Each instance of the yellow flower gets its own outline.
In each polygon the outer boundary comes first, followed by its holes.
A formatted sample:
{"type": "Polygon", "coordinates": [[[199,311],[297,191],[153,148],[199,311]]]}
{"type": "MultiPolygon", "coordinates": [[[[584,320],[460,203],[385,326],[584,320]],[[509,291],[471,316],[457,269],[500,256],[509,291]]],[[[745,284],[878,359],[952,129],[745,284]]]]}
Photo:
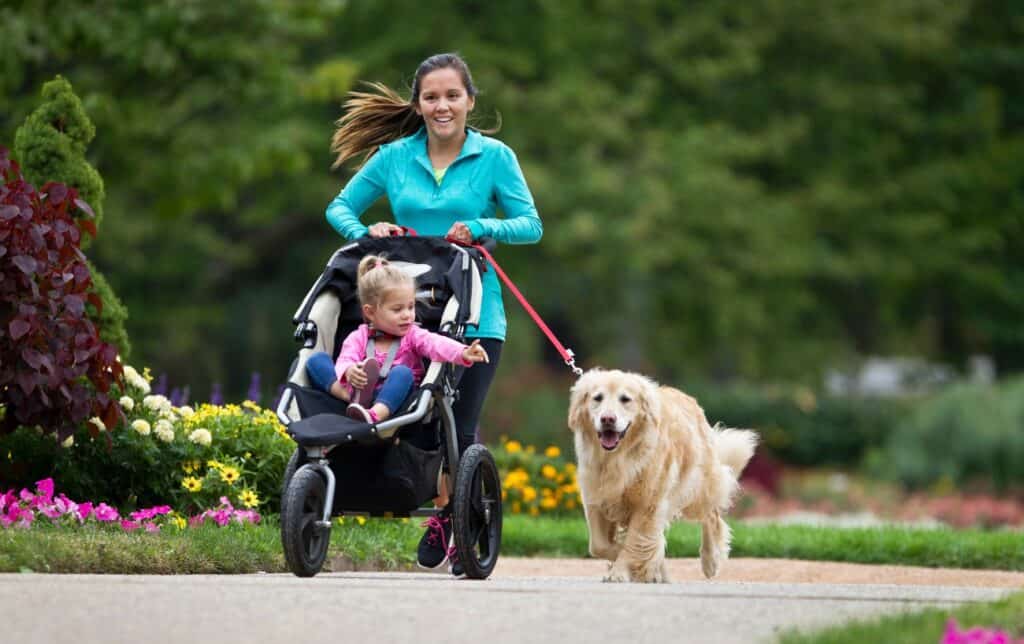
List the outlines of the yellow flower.
{"type": "Polygon", "coordinates": [[[576,473],[576,467],[575,463],[567,463],[565,467],[565,471],[571,475],[576,473]]]}
{"type": "Polygon", "coordinates": [[[357,523],[361,526],[366,524],[367,520],[364,516],[360,515],[355,516],[357,523]]]}
{"type": "Polygon", "coordinates": [[[214,459],[209,459],[211,460],[207,460],[206,464],[208,468],[219,469],[224,466],[218,461],[214,459]]]}
{"type": "Polygon", "coordinates": [[[571,498],[570,498],[566,500],[565,504],[565,508],[571,510],[576,508],[576,503],[575,499],[571,498]]]}
{"type": "Polygon", "coordinates": [[[513,440],[507,442],[504,446],[506,451],[510,453],[516,453],[521,451],[522,449],[521,443],[517,441],[513,440]]]}
{"type": "Polygon", "coordinates": [[[557,469],[553,466],[549,464],[545,464],[541,470],[542,477],[553,480],[557,477],[557,469]]]}
{"type": "Polygon", "coordinates": [[[220,470],[220,476],[223,481],[231,485],[239,478],[240,474],[237,468],[227,466],[223,466],[220,470]]]}
{"type": "Polygon", "coordinates": [[[535,506],[534,506],[530,508],[529,513],[530,515],[535,517],[539,515],[539,509],[535,506]]]}
{"type": "Polygon", "coordinates": [[[522,489],[523,501],[528,503],[533,501],[537,498],[537,493],[535,488],[531,486],[527,486],[522,489]]]}
{"type": "Polygon", "coordinates": [[[505,501],[507,500],[507,490],[503,489],[502,492],[502,500],[505,501]]]}
{"type": "Polygon", "coordinates": [[[549,458],[558,458],[561,454],[561,450],[556,446],[552,445],[547,447],[545,451],[545,455],[549,458]]]}
{"type": "Polygon", "coordinates": [[[545,495],[541,500],[540,505],[543,509],[547,510],[551,510],[557,508],[557,500],[553,496],[545,495]]]}
{"type": "Polygon", "coordinates": [[[251,458],[252,455],[251,452],[245,452],[244,456],[243,458],[247,459],[251,458]]]}
{"type": "Polygon", "coordinates": [[[525,452],[528,454],[533,454],[536,452],[536,448],[532,445],[527,445],[525,448],[525,452]]]}
{"type": "Polygon", "coordinates": [[[181,465],[183,471],[187,474],[191,474],[197,469],[193,466],[192,461],[184,461],[181,465]]]}
{"type": "Polygon", "coordinates": [[[338,518],[337,516],[337,521],[338,525],[344,525],[344,517],[340,516],[338,518]]]}
{"type": "Polygon", "coordinates": [[[512,505],[512,513],[517,514],[521,513],[521,503],[518,501],[514,501],[512,505]]]}
{"type": "Polygon", "coordinates": [[[251,490],[245,489],[239,496],[239,500],[246,508],[253,508],[258,506],[259,502],[257,494],[251,490]]]}
{"type": "Polygon", "coordinates": [[[199,492],[202,488],[202,480],[198,478],[194,477],[185,477],[182,481],[182,486],[192,493],[199,492]]]}
{"type": "Polygon", "coordinates": [[[172,523],[179,529],[183,529],[187,526],[187,522],[184,518],[179,516],[172,519],[172,523]]]}

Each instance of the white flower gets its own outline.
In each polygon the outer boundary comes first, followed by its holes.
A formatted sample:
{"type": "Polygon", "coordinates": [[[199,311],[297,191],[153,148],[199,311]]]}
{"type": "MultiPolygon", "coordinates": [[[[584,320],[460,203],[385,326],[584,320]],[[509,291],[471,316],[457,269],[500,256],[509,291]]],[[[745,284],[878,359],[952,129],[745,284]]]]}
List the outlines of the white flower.
{"type": "Polygon", "coordinates": [[[74,443],[74,437],[73,435],[69,435],[61,444],[63,448],[70,448],[74,443]]]}
{"type": "Polygon", "coordinates": [[[144,394],[149,394],[151,390],[149,382],[142,376],[135,369],[129,365],[125,365],[123,369],[125,378],[128,384],[133,387],[140,390],[144,394]]]}
{"type": "Polygon", "coordinates": [[[166,443],[169,443],[173,441],[175,436],[173,426],[171,422],[165,419],[161,419],[156,422],[154,431],[158,439],[166,443]]]}
{"type": "Polygon", "coordinates": [[[189,434],[189,440],[203,446],[209,446],[212,441],[212,436],[208,429],[200,428],[193,431],[189,434]]]}
{"type": "Polygon", "coordinates": [[[122,396],[119,401],[120,406],[126,411],[132,411],[134,407],[135,403],[131,397],[127,396],[122,396]]]}
{"type": "Polygon", "coordinates": [[[133,429],[141,435],[149,435],[151,430],[149,422],[143,419],[138,419],[133,421],[131,425],[133,429]]]}
{"type": "Polygon", "coordinates": [[[191,418],[195,413],[192,407],[185,405],[178,408],[177,411],[180,416],[185,419],[191,418]]]}
{"type": "Polygon", "coordinates": [[[144,396],[143,403],[148,409],[155,411],[170,411],[172,407],[170,401],[165,396],[158,394],[144,396]]]}
{"type": "Polygon", "coordinates": [[[178,420],[178,416],[174,411],[172,407],[168,409],[161,409],[159,413],[160,418],[171,422],[172,423],[178,420]]]}
{"type": "Polygon", "coordinates": [[[87,421],[97,427],[100,432],[106,431],[105,425],[99,417],[94,416],[87,421]]]}

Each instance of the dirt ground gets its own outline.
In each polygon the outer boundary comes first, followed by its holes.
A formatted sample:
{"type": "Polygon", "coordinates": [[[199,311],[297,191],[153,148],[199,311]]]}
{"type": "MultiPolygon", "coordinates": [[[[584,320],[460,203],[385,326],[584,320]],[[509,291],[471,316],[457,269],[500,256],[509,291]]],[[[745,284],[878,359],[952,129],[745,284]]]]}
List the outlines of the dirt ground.
{"type": "MultiPolygon", "coordinates": [[[[926,585],[924,586],[958,586],[1024,589],[1024,572],[950,569],[805,561],[798,560],[738,558],[727,560],[717,580],[735,582],[926,585]]],[[[607,567],[605,562],[588,559],[532,558],[501,557],[493,574],[497,577],[536,576],[602,577],[607,567]]],[[[697,558],[669,559],[669,571],[674,582],[703,580],[697,558]]]]}

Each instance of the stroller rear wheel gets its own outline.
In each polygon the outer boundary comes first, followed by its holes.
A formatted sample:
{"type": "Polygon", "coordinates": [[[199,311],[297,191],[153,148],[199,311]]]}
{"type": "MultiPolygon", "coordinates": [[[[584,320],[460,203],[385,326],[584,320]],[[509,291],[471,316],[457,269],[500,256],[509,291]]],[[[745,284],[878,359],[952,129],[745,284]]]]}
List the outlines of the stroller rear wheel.
{"type": "Polygon", "coordinates": [[[454,537],[460,563],[469,578],[485,579],[492,573],[497,561],[500,547],[502,520],[501,485],[497,467],[492,456],[485,446],[476,444],[469,447],[460,460],[456,482],[453,507],[454,537]]]}
{"type": "Polygon", "coordinates": [[[287,565],[294,574],[301,577],[309,577],[318,573],[322,567],[325,560],[330,539],[330,525],[320,526],[326,501],[326,485],[322,475],[311,467],[300,468],[292,477],[282,499],[281,524],[281,538],[287,565]]]}

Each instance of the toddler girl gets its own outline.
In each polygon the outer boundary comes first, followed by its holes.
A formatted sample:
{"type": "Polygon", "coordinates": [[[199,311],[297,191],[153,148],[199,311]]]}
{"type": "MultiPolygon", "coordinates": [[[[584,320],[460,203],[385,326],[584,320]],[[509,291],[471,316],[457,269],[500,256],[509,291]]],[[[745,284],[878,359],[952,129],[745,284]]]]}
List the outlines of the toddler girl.
{"type": "Polygon", "coordinates": [[[348,335],[334,364],[326,353],[320,352],[310,356],[305,369],[316,387],[350,403],[345,413],[351,418],[369,423],[382,422],[397,411],[424,374],[422,358],[455,363],[467,367],[478,362],[488,362],[488,355],[476,339],[468,346],[445,336],[425,330],[415,324],[415,284],[412,277],[380,256],[368,255],[361,260],[357,270],[358,296],[366,322],[348,335]]]}

